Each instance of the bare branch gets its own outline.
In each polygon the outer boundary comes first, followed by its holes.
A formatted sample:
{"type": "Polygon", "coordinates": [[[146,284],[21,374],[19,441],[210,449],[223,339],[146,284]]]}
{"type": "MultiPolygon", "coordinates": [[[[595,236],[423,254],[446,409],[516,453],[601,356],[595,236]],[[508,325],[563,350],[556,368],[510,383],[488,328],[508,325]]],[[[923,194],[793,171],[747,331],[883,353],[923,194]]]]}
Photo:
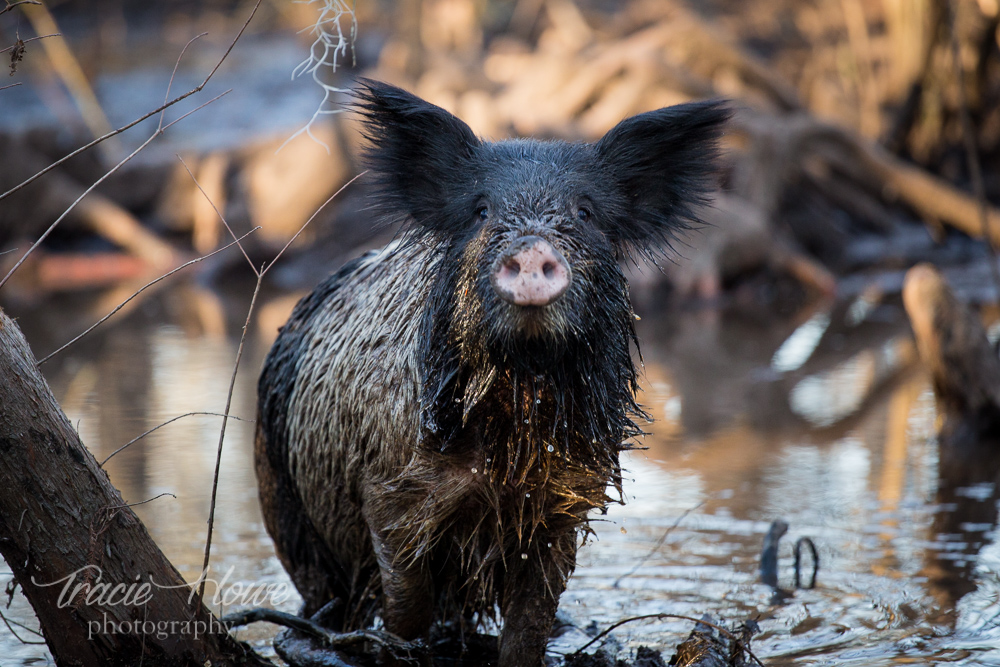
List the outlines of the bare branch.
{"type": "Polygon", "coordinates": [[[83,198],[90,194],[93,190],[149,145],[152,141],[165,132],[170,126],[218,99],[230,91],[226,91],[161,129],[159,129],[134,151],[127,156],[83,192],[49,227],[8,272],[0,282],[0,290],[23,263],[27,258],[69,214],[83,198]]]}
{"type": "Polygon", "coordinates": [[[110,511],[123,509],[127,507],[133,507],[141,505],[148,503],[165,496],[169,496],[172,498],[176,499],[177,497],[174,493],[165,492],[146,500],[134,503],[127,504],[111,507],[107,509],[110,511]]]}
{"type": "Polygon", "coordinates": [[[28,257],[68,215],[82,199],[92,192],[95,188],[114,173],[147,146],[157,137],[159,133],[155,133],[151,137],[104,175],[82,193],[45,231],[0,281],[0,290],[28,257]]]}
{"type": "MultiPolygon", "coordinates": [[[[22,623],[12,619],[6,619],[8,622],[36,635],[39,637],[44,638],[44,636],[41,632],[30,627],[22,623]]],[[[13,573],[3,573],[6,574],[13,575],[13,573]]]]}
{"type": "MultiPolygon", "coordinates": [[[[201,415],[225,417],[223,414],[212,412],[189,412],[170,419],[148,430],[117,449],[106,457],[98,466],[102,467],[114,456],[139,440],[149,435],[155,431],[167,425],[185,417],[201,415]]],[[[229,415],[229,418],[242,421],[253,423],[254,420],[249,420],[229,415]]]]}
{"type": "Polygon", "coordinates": [[[625,573],[618,577],[612,585],[612,588],[618,588],[619,584],[623,579],[632,575],[641,567],[660,549],[669,535],[688,515],[702,507],[706,503],[703,501],[692,507],[687,509],[679,516],[671,526],[669,526],[650,550],[634,567],[625,573]]]}
{"type": "Polygon", "coordinates": [[[11,88],[23,85],[22,81],[17,83],[15,83],[3,86],[0,86],[0,91],[11,88]]]}
{"type": "Polygon", "coordinates": [[[37,0],[19,0],[15,2],[10,2],[8,0],[6,8],[0,9],[0,15],[11,11],[18,6],[27,4],[34,5],[41,5],[42,3],[37,0]]]}
{"type": "MultiPolygon", "coordinates": [[[[208,527],[202,572],[207,572],[209,565],[219,478],[221,466],[221,459],[226,429],[239,366],[243,352],[246,336],[264,275],[262,271],[258,271],[256,283],[239,344],[229,387],[217,451],[217,456],[214,474],[208,522],[208,527]]],[[[203,601],[206,581],[203,577],[198,592],[199,603],[203,601]]]]}
{"type": "Polygon", "coordinates": [[[42,365],[54,356],[87,335],[98,326],[106,321],[133,299],[148,288],[158,283],[166,278],[191,265],[202,261],[229,248],[261,228],[255,227],[238,239],[210,253],[187,262],[146,284],[117,306],[109,313],[83,332],[39,361],[38,366],[42,365]]]}
{"type": "Polygon", "coordinates": [[[256,13],[262,1],[258,0],[245,23],[226,51],[202,83],[167,103],[151,111],[130,123],[99,137],[78,149],[68,154],[6,192],[0,195],[0,201],[28,185],[68,160],[110,138],[128,130],[142,122],[202,90],[219,68],[228,56],[256,13]]]}
{"type": "MultiPolygon", "coordinates": [[[[245,343],[246,335],[263,279],[269,269],[275,265],[285,251],[323,209],[346,188],[366,172],[363,172],[350,180],[322,204],[278,253],[270,263],[256,272],[257,280],[243,329],[231,378],[218,445],[208,521],[208,526],[202,572],[206,572],[209,566],[219,477],[221,466],[221,459],[225,433],[235,385],[236,378],[245,343]]],[[[199,587],[199,601],[203,600],[206,581],[203,579],[199,587]]]]}
{"type": "Polygon", "coordinates": [[[242,626],[256,622],[268,622],[290,628],[322,640],[328,647],[341,648],[364,642],[373,642],[387,649],[398,657],[403,654],[426,651],[426,646],[418,641],[407,641],[385,631],[371,630],[361,630],[343,633],[333,632],[308,619],[268,608],[255,608],[229,614],[222,617],[220,621],[229,628],[242,626]]]}
{"type": "Polygon", "coordinates": [[[230,93],[234,89],[228,89],[223,92],[184,114],[166,125],[159,131],[161,134],[171,127],[175,124],[181,121],[224,96],[230,93]]]}
{"type": "Polygon", "coordinates": [[[19,636],[12,626],[12,624],[22,628],[39,636],[40,637],[44,637],[41,633],[28,627],[25,625],[11,619],[7,619],[6,616],[0,613],[0,619],[6,626],[11,633],[20,643],[28,645],[45,645],[46,641],[32,641],[26,640],[19,636]]]}
{"type": "Polygon", "coordinates": [[[304,133],[329,152],[330,147],[313,134],[312,127],[321,116],[340,113],[344,110],[329,108],[334,95],[348,91],[324,82],[320,76],[321,68],[329,68],[331,72],[336,72],[342,59],[351,51],[352,61],[356,63],[356,54],[354,50],[358,24],[354,7],[343,0],[324,0],[317,22],[310,28],[303,29],[299,32],[310,32],[316,37],[310,49],[309,57],[294,69],[292,76],[296,78],[309,73],[314,81],[323,91],[323,98],[313,115],[305,126],[294,133],[278,148],[279,152],[294,139],[304,133]],[[350,18],[349,30],[345,32],[342,20],[345,16],[350,18]]]}
{"type": "Polygon", "coordinates": [[[61,36],[61,33],[55,33],[46,35],[33,37],[25,40],[21,40],[18,44],[13,45],[0,50],[0,54],[10,51],[16,47],[19,46],[23,47],[24,45],[34,41],[51,37],[56,37],[61,36]]]}
{"type": "Polygon", "coordinates": [[[202,32],[191,39],[185,44],[177,58],[169,80],[164,99],[164,109],[160,112],[160,116],[158,124],[158,128],[162,129],[165,112],[171,89],[180,63],[191,44],[202,37],[208,34],[207,32],[202,32]]]}
{"type": "MultiPolygon", "coordinates": [[[[199,190],[215,211],[222,222],[234,240],[236,235],[222,213],[203,188],[186,163],[180,155],[176,155],[199,190]]],[[[243,247],[242,244],[238,244],[239,248],[255,275],[259,274],[258,268],[256,268],[243,247]]]]}
{"type": "Polygon", "coordinates": [[[262,269],[261,275],[266,274],[287,249],[326,206],[332,201],[345,189],[367,173],[367,170],[360,173],[347,182],[322,204],[304,224],[300,228],[277,254],[273,260],[268,265],[262,269]]]}

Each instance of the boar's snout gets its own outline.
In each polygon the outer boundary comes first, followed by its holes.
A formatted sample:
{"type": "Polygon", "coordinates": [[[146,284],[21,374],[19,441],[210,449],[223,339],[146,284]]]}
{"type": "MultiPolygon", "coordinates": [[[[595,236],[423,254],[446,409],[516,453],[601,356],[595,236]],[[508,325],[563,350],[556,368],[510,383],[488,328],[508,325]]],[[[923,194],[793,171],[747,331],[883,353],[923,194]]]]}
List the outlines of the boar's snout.
{"type": "Polygon", "coordinates": [[[571,270],[565,258],[548,242],[537,236],[526,236],[516,239],[497,259],[493,265],[490,278],[492,286],[499,296],[510,303],[521,306],[545,306],[559,299],[568,288],[571,278],[571,270]]]}

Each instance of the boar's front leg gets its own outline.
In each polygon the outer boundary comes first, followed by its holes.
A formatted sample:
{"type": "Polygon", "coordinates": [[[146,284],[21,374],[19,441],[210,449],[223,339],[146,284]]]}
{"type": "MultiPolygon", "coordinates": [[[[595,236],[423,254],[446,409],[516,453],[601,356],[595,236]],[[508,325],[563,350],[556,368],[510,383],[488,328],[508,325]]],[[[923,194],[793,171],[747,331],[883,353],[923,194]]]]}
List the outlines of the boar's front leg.
{"type": "Polygon", "coordinates": [[[558,605],[559,598],[565,589],[567,579],[575,567],[576,535],[574,530],[557,537],[536,536],[523,559],[522,554],[508,555],[504,578],[501,611],[503,623],[499,641],[500,667],[540,667],[545,664],[544,657],[558,605]]]}
{"type": "Polygon", "coordinates": [[[373,545],[380,571],[383,597],[382,617],[388,631],[404,639],[410,640],[422,637],[427,634],[433,620],[433,610],[432,583],[429,569],[421,558],[415,562],[399,563],[397,557],[399,545],[380,531],[372,528],[371,533],[373,545]]]}

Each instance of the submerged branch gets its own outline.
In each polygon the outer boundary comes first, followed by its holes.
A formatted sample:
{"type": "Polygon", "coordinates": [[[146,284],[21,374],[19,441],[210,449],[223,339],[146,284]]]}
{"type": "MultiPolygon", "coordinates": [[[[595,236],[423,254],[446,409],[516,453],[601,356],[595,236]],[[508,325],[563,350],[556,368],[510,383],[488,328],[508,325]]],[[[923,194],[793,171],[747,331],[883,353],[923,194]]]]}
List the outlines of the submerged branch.
{"type": "Polygon", "coordinates": [[[256,622],[267,622],[290,628],[321,640],[329,648],[345,648],[365,642],[373,642],[398,656],[427,651],[423,642],[404,640],[388,632],[375,630],[360,630],[343,633],[333,632],[308,619],[271,609],[257,608],[239,612],[235,612],[222,617],[221,622],[230,628],[241,626],[256,622]]]}

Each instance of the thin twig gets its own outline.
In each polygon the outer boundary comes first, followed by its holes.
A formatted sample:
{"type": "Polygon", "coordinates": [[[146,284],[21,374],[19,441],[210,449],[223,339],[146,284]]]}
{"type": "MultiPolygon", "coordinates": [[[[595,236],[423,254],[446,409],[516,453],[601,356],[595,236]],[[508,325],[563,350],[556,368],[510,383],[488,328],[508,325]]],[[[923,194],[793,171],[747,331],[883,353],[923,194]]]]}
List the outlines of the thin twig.
{"type": "Polygon", "coordinates": [[[90,194],[93,190],[149,145],[154,140],[168,129],[172,125],[220,98],[230,91],[226,91],[186,114],[154,133],[141,145],[117,164],[83,192],[45,231],[0,281],[0,290],[24,262],[27,258],[69,214],[83,198],[90,194]]]}
{"type": "Polygon", "coordinates": [[[47,643],[44,641],[32,641],[26,640],[19,636],[12,626],[12,623],[42,637],[42,634],[20,623],[6,618],[7,617],[0,612],[0,618],[14,637],[23,644],[30,645],[43,645],[47,643]]]}
{"type": "Polygon", "coordinates": [[[104,175],[82,193],[46,230],[29,248],[25,253],[0,281],[0,290],[28,257],[68,215],[76,206],[79,202],[105,180],[115,173],[122,166],[129,161],[153,141],[160,133],[155,133],[151,137],[104,175]]]}
{"type": "Polygon", "coordinates": [[[365,170],[354,177],[346,183],[324,202],[300,228],[278,253],[275,257],[261,272],[262,276],[268,272],[280,258],[288,248],[327,205],[331,202],[345,189],[369,172],[365,170]]]}
{"type": "Polygon", "coordinates": [[[296,78],[308,73],[323,91],[323,98],[313,115],[305,126],[294,133],[278,148],[279,152],[293,140],[304,133],[329,152],[331,147],[314,135],[311,128],[321,116],[344,112],[343,109],[333,109],[327,108],[335,94],[348,91],[326,83],[320,78],[320,68],[324,66],[336,73],[341,58],[347,55],[348,47],[351,51],[352,59],[356,65],[356,54],[354,46],[356,40],[358,23],[353,3],[349,8],[343,0],[324,0],[318,20],[312,27],[304,29],[300,32],[310,31],[316,38],[311,47],[309,57],[294,69],[291,77],[296,78]],[[349,32],[346,36],[341,21],[346,14],[351,20],[349,32]]]}
{"type": "MultiPolygon", "coordinates": [[[[244,347],[247,332],[264,276],[276,263],[287,249],[322,210],[347,187],[355,181],[366,172],[362,172],[350,180],[322,204],[268,264],[255,271],[257,279],[243,329],[231,378],[218,445],[209,512],[207,533],[202,572],[206,572],[210,562],[211,546],[214,527],[214,520],[223,446],[230,408],[234,391],[235,383],[244,347]]],[[[203,578],[199,588],[199,601],[203,601],[206,582],[203,578]]]]}
{"type": "MultiPolygon", "coordinates": [[[[117,449],[106,457],[99,465],[101,468],[114,456],[141,439],[149,435],[159,429],[169,424],[186,417],[200,415],[224,417],[224,414],[212,412],[189,412],[170,419],[148,430],[117,449]]],[[[253,423],[255,421],[229,415],[229,418],[241,421],[253,423]]]]}
{"type": "Polygon", "coordinates": [[[226,51],[202,83],[176,98],[133,121],[96,139],[68,154],[6,192],[0,195],[0,201],[28,185],[68,160],[110,138],[128,130],[151,117],[162,112],[166,109],[199,92],[204,88],[228,56],[256,13],[262,1],[258,0],[245,23],[226,51]]]}
{"type": "Polygon", "coordinates": [[[33,634],[44,639],[44,636],[41,631],[32,628],[20,622],[13,619],[7,619],[8,622],[19,627],[24,629],[33,634]]]}
{"type": "Polygon", "coordinates": [[[21,40],[18,44],[13,45],[0,50],[0,54],[10,51],[16,47],[22,47],[30,42],[51,37],[57,37],[62,35],[59,33],[47,34],[49,35],[39,36],[33,37],[25,40],[21,40]]]}
{"type": "Polygon", "coordinates": [[[7,2],[7,6],[0,10],[0,15],[13,10],[17,6],[28,4],[35,5],[41,5],[42,3],[37,0],[18,0],[15,2],[7,2]]]}
{"type": "Polygon", "coordinates": [[[756,662],[761,667],[766,667],[763,663],[740,638],[729,630],[711,622],[683,615],[664,613],[632,617],[621,620],[613,624],[597,635],[586,644],[570,655],[578,655],[619,627],[628,623],[642,620],[663,619],[670,618],[689,621],[707,626],[717,630],[732,640],[756,662]]]}
{"type": "MultiPolygon", "coordinates": [[[[134,293],[97,322],[77,336],[36,363],[39,367],[54,356],[87,335],[98,326],[106,321],[116,313],[129,302],[145,290],[177,272],[191,265],[202,261],[227,249],[238,242],[234,241],[212,252],[189,261],[148,283],[134,293]]],[[[255,227],[238,240],[241,240],[260,229],[260,227],[255,227]]]]}
{"type": "Polygon", "coordinates": [[[242,626],[257,622],[268,622],[290,628],[320,639],[329,647],[341,648],[367,641],[375,642],[396,654],[426,651],[425,645],[419,641],[409,642],[387,632],[374,630],[361,630],[343,633],[332,632],[310,620],[295,615],[266,608],[255,608],[225,615],[219,621],[229,628],[242,626]]]}
{"type": "Polygon", "coordinates": [[[202,32],[189,40],[182,49],[175,62],[164,97],[164,107],[160,114],[158,128],[162,128],[163,124],[163,119],[166,111],[166,107],[175,77],[180,64],[187,50],[195,41],[208,34],[207,32],[202,32]]]}
{"type": "MultiPolygon", "coordinates": [[[[0,256],[14,252],[18,249],[17,248],[13,248],[8,250],[2,251],[0,251],[0,256]]],[[[3,89],[1,88],[0,88],[1,91],[3,89]]]]}
{"type": "Polygon", "coordinates": [[[175,499],[178,497],[175,494],[167,492],[165,492],[158,495],[143,501],[108,508],[109,510],[113,509],[115,510],[133,507],[141,505],[148,503],[165,496],[169,496],[175,499]]]}
{"type": "Polygon", "coordinates": [[[649,552],[631,569],[616,579],[611,588],[618,588],[621,581],[625,578],[632,575],[640,568],[660,549],[671,532],[691,513],[701,508],[705,504],[705,500],[684,511],[675,521],[671,526],[669,526],[649,552]]]}
{"type": "Polygon", "coordinates": [[[989,222],[989,204],[986,198],[984,182],[965,89],[965,74],[961,59],[961,51],[956,28],[956,11],[953,0],[945,0],[951,48],[957,84],[959,106],[964,146],[974,194],[977,200],[979,217],[983,236],[990,255],[990,267],[996,293],[996,300],[1000,304],[1000,269],[997,265],[998,259],[996,248],[990,235],[989,222]]]}
{"type": "MultiPolygon", "coordinates": [[[[236,235],[220,210],[206,192],[181,156],[177,154],[177,157],[201,193],[215,211],[222,222],[233,238],[236,239],[236,235]]],[[[258,269],[254,266],[242,244],[237,243],[239,248],[255,275],[259,273],[258,269]]]]}
{"type": "MultiPolygon", "coordinates": [[[[207,572],[209,565],[218,487],[223,446],[237,375],[244,348],[247,332],[260,289],[264,274],[261,270],[257,275],[257,279],[240,340],[229,387],[218,445],[209,512],[207,533],[202,572],[207,572]]],[[[198,593],[199,603],[203,603],[206,580],[202,578],[198,593]]]]}
{"type": "Polygon", "coordinates": [[[17,83],[15,83],[3,86],[0,86],[0,91],[19,86],[23,85],[22,81],[17,83]]]}
{"type": "Polygon", "coordinates": [[[161,134],[171,127],[175,124],[181,121],[224,96],[230,93],[234,89],[228,89],[223,92],[174,120],[166,125],[159,131],[161,134]]]}

